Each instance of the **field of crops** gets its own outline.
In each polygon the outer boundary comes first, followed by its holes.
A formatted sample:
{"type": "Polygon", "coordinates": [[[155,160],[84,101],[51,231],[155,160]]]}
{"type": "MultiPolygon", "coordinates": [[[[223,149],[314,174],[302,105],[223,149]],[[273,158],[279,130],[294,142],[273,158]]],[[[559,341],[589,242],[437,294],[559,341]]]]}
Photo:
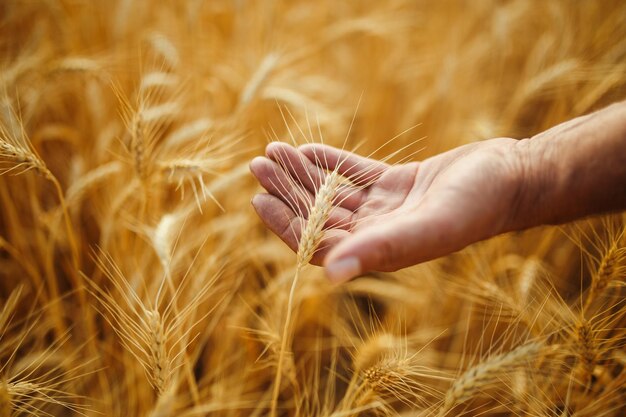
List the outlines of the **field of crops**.
{"type": "Polygon", "coordinates": [[[0,417],[19,416],[302,416],[485,416],[614,417],[626,415],[626,216],[619,214],[498,236],[451,255],[393,273],[372,273],[340,285],[329,283],[322,268],[308,264],[311,253],[298,256],[262,224],[249,201],[261,189],[247,166],[272,140],[300,144],[320,141],[392,162],[421,160],[463,144],[498,137],[526,138],[559,123],[626,98],[626,1],[300,0],[186,0],[2,0],[0,8],[0,417]]]}

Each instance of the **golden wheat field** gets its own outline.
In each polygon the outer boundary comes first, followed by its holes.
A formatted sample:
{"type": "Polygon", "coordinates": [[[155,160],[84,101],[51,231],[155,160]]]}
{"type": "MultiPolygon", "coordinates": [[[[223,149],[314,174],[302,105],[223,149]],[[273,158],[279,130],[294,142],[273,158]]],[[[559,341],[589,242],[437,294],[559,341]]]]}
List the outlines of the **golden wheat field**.
{"type": "Polygon", "coordinates": [[[395,161],[423,159],[462,144],[500,136],[523,138],[626,97],[626,2],[621,1],[283,0],[252,1],[236,0],[3,0],[0,4],[0,240],[0,416],[334,416],[506,416],[626,416],[626,216],[619,214],[499,236],[452,255],[394,273],[373,273],[338,286],[329,283],[320,267],[306,265],[310,254],[298,256],[262,225],[249,201],[260,188],[247,167],[269,141],[324,142],[395,161]]]}

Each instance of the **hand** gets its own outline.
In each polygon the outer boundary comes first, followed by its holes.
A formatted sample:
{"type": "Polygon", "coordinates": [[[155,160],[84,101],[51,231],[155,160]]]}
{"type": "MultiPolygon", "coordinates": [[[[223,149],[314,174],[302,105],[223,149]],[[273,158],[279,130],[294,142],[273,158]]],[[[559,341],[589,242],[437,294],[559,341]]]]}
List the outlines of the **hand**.
{"type": "Polygon", "coordinates": [[[334,281],[344,281],[368,271],[392,271],[451,253],[472,243],[515,228],[523,170],[516,140],[501,138],[466,145],[422,161],[396,165],[390,165],[324,145],[306,145],[296,148],[277,142],[269,144],[266,150],[267,158],[257,157],[251,163],[251,170],[269,194],[257,194],[251,202],[264,223],[296,252],[298,245],[299,233],[316,186],[323,181],[325,170],[335,170],[364,188],[356,188],[351,191],[343,190],[327,224],[330,229],[311,263],[325,266],[328,277],[334,281]],[[302,187],[294,187],[294,180],[302,187]]]}

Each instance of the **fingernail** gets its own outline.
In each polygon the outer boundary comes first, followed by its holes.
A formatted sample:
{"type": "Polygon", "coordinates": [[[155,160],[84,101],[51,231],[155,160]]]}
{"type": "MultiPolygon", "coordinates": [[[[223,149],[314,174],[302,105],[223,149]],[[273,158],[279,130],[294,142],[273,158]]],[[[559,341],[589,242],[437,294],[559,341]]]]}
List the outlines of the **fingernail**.
{"type": "Polygon", "coordinates": [[[329,279],[333,282],[339,283],[340,282],[344,282],[352,278],[353,278],[361,273],[361,267],[359,259],[355,257],[350,257],[333,262],[326,266],[326,273],[329,279]]]}

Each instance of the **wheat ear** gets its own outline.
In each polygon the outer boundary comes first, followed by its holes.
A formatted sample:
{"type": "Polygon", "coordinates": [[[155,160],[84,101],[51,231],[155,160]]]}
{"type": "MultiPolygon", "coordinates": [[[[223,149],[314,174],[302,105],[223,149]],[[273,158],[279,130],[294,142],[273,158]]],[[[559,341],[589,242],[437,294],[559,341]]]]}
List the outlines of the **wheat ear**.
{"type": "Polygon", "coordinates": [[[22,170],[21,172],[33,169],[47,179],[49,179],[52,175],[43,162],[34,154],[28,150],[10,143],[3,138],[0,138],[0,156],[15,163],[12,168],[2,171],[2,173],[8,173],[14,170],[22,170]]]}
{"type": "MultiPolygon", "coordinates": [[[[389,396],[413,408],[421,405],[425,405],[428,397],[442,395],[437,389],[424,382],[423,379],[432,380],[448,379],[445,375],[425,366],[418,365],[413,363],[414,355],[406,357],[390,356],[385,358],[362,372],[365,386],[380,399],[389,396]]],[[[368,394],[363,398],[369,398],[368,394]]]]}
{"type": "MultiPolygon", "coordinates": [[[[115,289],[116,294],[109,293],[87,278],[92,295],[99,301],[99,311],[118,335],[122,344],[140,363],[144,369],[149,383],[154,389],[159,398],[175,386],[173,378],[180,367],[186,364],[182,359],[189,344],[189,335],[195,325],[213,310],[184,329],[183,326],[195,312],[198,306],[205,298],[211,286],[207,285],[195,293],[184,308],[180,309],[176,306],[181,294],[181,287],[173,288],[171,299],[163,306],[161,291],[167,280],[164,278],[153,303],[145,302],[130,284],[109,256],[103,253],[96,260],[97,264],[110,280],[115,289]]],[[[192,387],[192,396],[196,389],[192,387]]]]}
{"type": "Polygon", "coordinates": [[[239,99],[238,109],[241,109],[251,102],[254,97],[262,87],[264,83],[278,64],[279,56],[275,53],[271,53],[266,55],[259,66],[243,89],[239,99]]]}
{"type": "Polygon", "coordinates": [[[137,104],[133,105],[125,96],[120,87],[113,84],[113,90],[120,104],[122,117],[130,136],[128,148],[132,157],[135,174],[145,187],[152,172],[153,166],[152,156],[156,140],[161,133],[162,125],[169,122],[178,109],[178,105],[174,102],[170,101],[160,104],[151,104],[155,96],[161,95],[160,90],[146,92],[140,90],[136,100],[137,104]]]}
{"type": "Polygon", "coordinates": [[[626,247],[621,247],[619,238],[614,240],[604,253],[596,271],[592,276],[592,281],[585,301],[583,311],[588,310],[592,303],[609,285],[613,281],[626,273],[626,247]]]}
{"type": "Polygon", "coordinates": [[[398,341],[391,333],[383,332],[368,339],[359,346],[353,359],[353,365],[355,370],[365,370],[373,366],[397,346],[398,341]]]}
{"type": "Polygon", "coordinates": [[[168,386],[171,373],[170,364],[167,352],[166,343],[166,339],[163,322],[160,313],[154,309],[150,311],[146,311],[147,320],[147,330],[150,336],[149,355],[149,361],[148,366],[151,372],[152,380],[159,395],[163,394],[168,386]]]}
{"type": "Polygon", "coordinates": [[[575,332],[576,338],[575,346],[578,357],[580,369],[582,376],[582,382],[586,387],[590,387],[591,380],[598,356],[598,348],[594,329],[589,321],[583,318],[580,323],[576,326],[575,332]]]}
{"type": "Polygon", "coordinates": [[[445,416],[455,405],[465,402],[481,391],[482,389],[499,381],[501,376],[517,368],[536,355],[541,351],[543,345],[538,342],[532,342],[520,346],[508,352],[493,356],[484,361],[477,364],[466,371],[457,379],[447,391],[444,402],[437,415],[439,417],[445,416]]]}

